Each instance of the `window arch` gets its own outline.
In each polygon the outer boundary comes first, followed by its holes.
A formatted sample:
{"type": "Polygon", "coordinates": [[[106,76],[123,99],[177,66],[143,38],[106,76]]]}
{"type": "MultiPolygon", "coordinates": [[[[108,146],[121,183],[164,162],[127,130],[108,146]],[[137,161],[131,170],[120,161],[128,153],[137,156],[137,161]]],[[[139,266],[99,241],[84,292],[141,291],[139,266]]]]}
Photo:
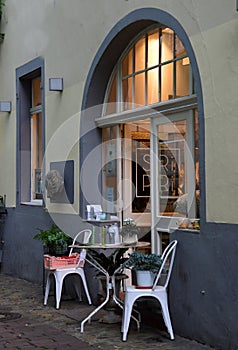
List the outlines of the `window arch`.
{"type": "Polygon", "coordinates": [[[105,101],[107,104],[104,111],[105,115],[121,112],[134,109],[140,106],[149,106],[183,97],[192,95],[194,93],[192,72],[188,55],[182,42],[172,29],[162,26],[153,26],[139,34],[130,44],[122,56],[115,68],[109,83],[105,101]]]}
{"type": "Polygon", "coordinates": [[[161,227],[166,230],[177,222],[179,217],[199,218],[199,198],[200,194],[198,173],[199,165],[197,100],[194,89],[193,76],[188,54],[181,40],[173,30],[165,26],[155,25],[149,27],[134,38],[124,51],[115,66],[106,91],[103,116],[95,120],[102,129],[103,140],[102,153],[103,174],[102,179],[102,197],[107,204],[112,201],[115,211],[121,218],[132,217],[146,232],[151,232],[152,247],[157,251],[161,249],[157,231],[161,227]]]}
{"type": "MultiPolygon", "coordinates": [[[[96,153],[95,145],[101,146],[101,143],[104,139],[100,129],[115,126],[119,123],[124,123],[125,119],[137,120],[142,113],[146,115],[147,106],[126,111],[122,113],[116,112],[122,110],[120,106],[121,101],[117,100],[118,88],[118,79],[112,80],[116,76],[117,70],[112,74],[114,67],[118,69],[118,62],[123,58],[123,54],[130,43],[134,42],[136,33],[142,34],[142,30],[150,29],[154,26],[165,28],[169,27],[181,40],[185,48],[190,63],[189,70],[189,95],[181,98],[176,97],[170,100],[156,103],[156,111],[160,113],[170,112],[173,110],[190,110],[197,107],[196,120],[199,121],[199,157],[202,162],[199,166],[201,178],[200,188],[202,188],[204,193],[205,184],[204,169],[204,117],[202,89],[200,76],[195,54],[190,39],[180,22],[170,14],[158,8],[139,8],[129,13],[115,24],[104,39],[95,56],[89,70],[85,85],[82,102],[82,112],[80,134],[80,169],[81,173],[80,190],[80,213],[84,218],[85,214],[85,206],[91,198],[95,201],[100,203],[103,184],[102,178],[103,174],[102,170],[95,180],[98,184],[99,188],[98,197],[93,191],[87,190],[87,199],[84,194],[84,188],[81,186],[88,181],[85,169],[85,164],[89,153],[94,149],[98,163],[102,160],[101,148],[99,146],[96,153]],[[92,144],[84,142],[89,136],[88,129],[94,141],[92,144]],[[114,92],[111,88],[113,83],[115,84],[114,92]],[[112,104],[104,102],[108,101],[114,102],[112,104]],[[95,128],[91,129],[94,124],[95,128]],[[194,84],[192,77],[194,77],[194,84]]],[[[202,199],[201,214],[205,219],[205,200],[203,194],[202,199]]]]}

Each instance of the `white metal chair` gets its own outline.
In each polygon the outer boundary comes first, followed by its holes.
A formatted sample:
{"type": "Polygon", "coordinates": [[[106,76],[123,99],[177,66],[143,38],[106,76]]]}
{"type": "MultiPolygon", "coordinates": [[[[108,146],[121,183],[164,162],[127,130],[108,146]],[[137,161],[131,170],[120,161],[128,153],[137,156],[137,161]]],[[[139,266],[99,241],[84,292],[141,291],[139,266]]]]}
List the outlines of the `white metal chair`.
{"type": "Polygon", "coordinates": [[[162,264],[154,280],[153,288],[147,289],[138,289],[134,286],[127,286],[125,290],[125,296],[123,312],[122,321],[122,336],[123,341],[126,341],[133,307],[134,303],[138,298],[143,297],[153,297],[157,299],[160,303],[162,311],[163,318],[169,334],[172,341],[174,339],[174,335],[171,322],[168,306],[168,302],[167,289],[169,282],[172,270],[176,249],[177,243],[176,239],[168,245],[162,255],[162,264]],[[163,283],[160,282],[163,278],[163,283]]]}
{"type": "MultiPolygon", "coordinates": [[[[62,290],[64,279],[67,275],[72,274],[78,274],[81,278],[87,298],[89,304],[92,304],[88,289],[83,265],[86,257],[86,250],[83,248],[80,254],[80,258],[77,266],[64,268],[57,268],[54,270],[46,269],[46,284],[44,300],[44,305],[47,305],[47,303],[50,287],[50,275],[53,274],[55,279],[56,299],[56,309],[59,309],[62,290]]],[[[92,232],[90,229],[86,229],[79,232],[74,238],[72,245],[79,243],[88,244],[92,232]]],[[[82,299],[81,292],[81,288],[74,284],[75,290],[78,298],[81,302],[82,299]]],[[[73,252],[73,247],[70,250],[69,256],[71,256],[73,252]]]]}

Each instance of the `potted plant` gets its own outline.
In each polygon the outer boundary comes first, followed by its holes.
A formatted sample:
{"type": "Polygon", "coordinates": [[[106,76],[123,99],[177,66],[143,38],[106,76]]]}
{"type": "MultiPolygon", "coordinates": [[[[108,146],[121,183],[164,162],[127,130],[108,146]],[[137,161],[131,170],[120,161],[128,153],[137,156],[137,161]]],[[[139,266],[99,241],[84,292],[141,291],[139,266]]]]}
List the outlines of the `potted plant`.
{"type": "Polygon", "coordinates": [[[51,255],[63,255],[67,254],[69,245],[72,244],[73,240],[69,235],[65,233],[57,226],[53,224],[50,229],[47,230],[37,229],[41,232],[34,236],[34,239],[38,240],[42,240],[45,251],[51,255]]]}
{"type": "Polygon", "coordinates": [[[132,268],[136,273],[137,286],[150,287],[153,285],[154,276],[156,272],[160,269],[162,262],[161,256],[156,254],[146,254],[139,252],[135,252],[131,253],[129,258],[127,261],[123,263],[123,267],[126,268],[132,268]]]}
{"type": "Polygon", "coordinates": [[[93,258],[108,272],[109,276],[112,276],[117,269],[121,266],[122,266],[124,262],[129,258],[124,258],[124,253],[128,250],[125,248],[120,248],[116,249],[109,255],[108,256],[101,252],[92,249],[88,249],[93,258]]]}
{"type": "Polygon", "coordinates": [[[121,229],[122,240],[124,244],[126,244],[130,245],[138,242],[138,235],[139,231],[134,220],[130,218],[126,218],[128,219],[123,220],[123,225],[121,229]]]}
{"type": "MultiPolygon", "coordinates": [[[[104,253],[95,251],[96,250],[89,249],[89,251],[92,257],[108,272],[110,278],[110,280],[116,270],[119,269],[128,258],[124,258],[124,253],[128,250],[125,248],[118,248],[113,251],[109,256],[105,255],[104,253]]],[[[128,278],[126,274],[118,272],[115,276],[116,289],[116,293],[117,297],[119,295],[120,287],[122,280],[128,278]]],[[[105,275],[99,272],[96,276],[97,279],[99,279],[102,285],[102,290],[103,288],[105,295],[106,293],[106,280],[105,275]]]]}

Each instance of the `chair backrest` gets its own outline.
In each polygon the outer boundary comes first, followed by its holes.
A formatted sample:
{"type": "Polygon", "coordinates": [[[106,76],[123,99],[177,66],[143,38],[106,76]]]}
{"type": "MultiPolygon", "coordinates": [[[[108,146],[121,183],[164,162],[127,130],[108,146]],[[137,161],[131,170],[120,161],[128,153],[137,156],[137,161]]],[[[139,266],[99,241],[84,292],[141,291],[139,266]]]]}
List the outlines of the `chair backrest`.
{"type": "Polygon", "coordinates": [[[172,271],[175,255],[177,244],[177,240],[174,240],[170,242],[170,243],[166,248],[163,253],[161,257],[162,259],[162,264],[154,281],[154,283],[152,289],[154,290],[159,281],[164,276],[164,280],[162,284],[165,288],[167,288],[170,278],[172,271]]]}
{"type": "MultiPolygon", "coordinates": [[[[89,243],[89,240],[92,234],[92,230],[90,229],[85,229],[77,233],[75,237],[74,238],[72,245],[75,245],[77,243],[81,244],[79,243],[85,244],[89,243]]],[[[69,254],[69,255],[73,255],[72,254],[74,248],[71,248],[69,254]]]]}

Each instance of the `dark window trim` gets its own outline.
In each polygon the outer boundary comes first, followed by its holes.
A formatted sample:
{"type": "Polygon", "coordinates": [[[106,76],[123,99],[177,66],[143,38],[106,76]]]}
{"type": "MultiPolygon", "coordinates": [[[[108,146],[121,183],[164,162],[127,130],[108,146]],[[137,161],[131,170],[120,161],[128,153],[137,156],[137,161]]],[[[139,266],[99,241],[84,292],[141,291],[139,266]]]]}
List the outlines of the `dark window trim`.
{"type": "MultiPolygon", "coordinates": [[[[22,139],[21,125],[23,121],[23,114],[28,108],[28,113],[29,111],[30,105],[28,106],[27,98],[24,99],[24,96],[22,96],[23,91],[22,84],[23,79],[29,81],[37,75],[41,75],[42,87],[42,137],[42,150],[44,156],[45,148],[45,85],[44,64],[44,60],[42,57],[38,57],[17,68],[16,69],[16,119],[17,117],[16,126],[16,148],[17,146],[16,153],[16,204],[18,205],[22,200],[21,177],[25,175],[21,169],[22,161],[21,155],[22,139]]],[[[30,202],[30,193],[28,193],[27,196],[30,202]]],[[[29,192],[30,192],[30,185],[29,187],[29,192]]],[[[44,170],[44,163],[43,168],[44,170]]]]}

